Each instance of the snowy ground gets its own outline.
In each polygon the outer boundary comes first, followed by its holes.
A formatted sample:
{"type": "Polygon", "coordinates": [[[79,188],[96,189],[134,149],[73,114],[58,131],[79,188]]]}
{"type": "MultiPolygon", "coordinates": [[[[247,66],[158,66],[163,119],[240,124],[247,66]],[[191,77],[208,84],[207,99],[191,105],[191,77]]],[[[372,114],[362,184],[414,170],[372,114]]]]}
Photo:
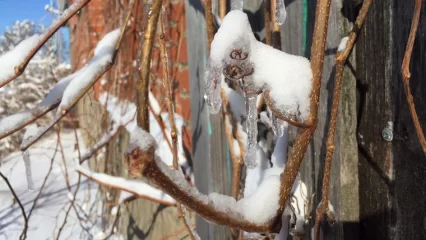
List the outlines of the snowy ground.
{"type": "MultiPolygon", "coordinates": [[[[0,170],[9,180],[21,201],[28,215],[40,190],[40,195],[29,220],[28,239],[55,239],[62,224],[67,210],[69,209],[72,196],[67,187],[65,177],[67,172],[72,193],[76,189],[78,181],[78,175],[74,170],[75,165],[73,159],[78,154],[75,147],[75,136],[72,130],[61,132],[61,142],[63,147],[65,159],[63,159],[60,148],[57,144],[56,133],[42,139],[34,146],[30,148],[32,170],[35,187],[35,191],[28,191],[24,164],[20,152],[16,152],[1,160],[0,170]],[[48,175],[47,181],[45,187],[41,189],[44,179],[48,175]],[[53,166],[49,175],[48,173],[51,166],[53,166]]],[[[89,239],[99,231],[100,223],[96,221],[100,206],[93,206],[99,189],[96,184],[82,177],[76,197],[78,215],[72,207],[59,239],[89,239]],[[79,215],[82,221],[77,220],[79,215]]],[[[0,239],[19,239],[24,225],[24,220],[19,206],[13,199],[12,195],[4,181],[0,179],[0,239]]]]}

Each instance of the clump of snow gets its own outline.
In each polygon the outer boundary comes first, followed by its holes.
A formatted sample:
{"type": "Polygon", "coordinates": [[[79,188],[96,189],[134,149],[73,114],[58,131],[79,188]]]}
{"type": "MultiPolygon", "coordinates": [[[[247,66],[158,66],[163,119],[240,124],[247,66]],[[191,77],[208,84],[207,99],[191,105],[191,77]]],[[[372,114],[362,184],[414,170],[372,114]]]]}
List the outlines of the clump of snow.
{"type": "Polygon", "coordinates": [[[105,35],[97,45],[95,49],[95,54],[93,58],[89,61],[87,65],[75,73],[74,79],[69,83],[68,87],[64,91],[60,105],[58,108],[58,113],[60,113],[65,109],[67,109],[76,102],[77,98],[81,95],[83,90],[87,88],[97,80],[97,76],[104,71],[107,66],[112,63],[113,58],[115,51],[115,46],[118,40],[121,31],[117,29],[112,31],[105,35]]]}
{"type": "Polygon", "coordinates": [[[345,50],[347,43],[347,42],[349,39],[349,37],[347,36],[343,38],[342,38],[340,42],[338,47],[337,52],[341,52],[345,50]]]}
{"type": "MultiPolygon", "coordinates": [[[[311,85],[312,79],[312,73],[309,60],[303,57],[285,53],[256,40],[249,23],[247,15],[243,12],[239,10],[233,10],[226,15],[221,26],[215,36],[211,46],[210,59],[210,65],[207,70],[215,69],[219,72],[226,67],[226,63],[238,63],[240,67],[246,68],[252,66],[254,72],[248,77],[244,77],[244,83],[242,87],[248,87],[252,91],[262,91],[269,90],[273,103],[282,113],[296,116],[302,120],[306,120],[309,115],[311,85]],[[247,59],[243,60],[235,60],[230,59],[230,54],[235,49],[241,49],[243,54],[248,53],[247,59]],[[242,62],[247,62],[246,66],[242,62]]],[[[214,78],[208,78],[207,81],[214,80],[214,78]]],[[[208,96],[208,89],[205,90],[208,96]]]]}
{"type": "Polygon", "coordinates": [[[22,41],[12,50],[0,56],[0,86],[4,84],[6,80],[15,75],[15,67],[19,66],[23,61],[28,54],[35,48],[41,39],[41,35],[36,34],[22,41]]]}
{"type": "Polygon", "coordinates": [[[147,151],[152,148],[156,149],[157,148],[157,144],[153,136],[141,128],[137,127],[131,132],[130,133],[130,137],[129,144],[126,151],[125,150],[125,154],[129,154],[132,150],[137,149],[138,149],[142,151],[147,151]]]}
{"type": "Polygon", "coordinates": [[[244,198],[237,202],[237,208],[239,213],[241,213],[246,220],[256,223],[263,223],[271,219],[276,216],[276,213],[279,206],[280,176],[271,176],[262,181],[260,185],[252,195],[244,198]]]}

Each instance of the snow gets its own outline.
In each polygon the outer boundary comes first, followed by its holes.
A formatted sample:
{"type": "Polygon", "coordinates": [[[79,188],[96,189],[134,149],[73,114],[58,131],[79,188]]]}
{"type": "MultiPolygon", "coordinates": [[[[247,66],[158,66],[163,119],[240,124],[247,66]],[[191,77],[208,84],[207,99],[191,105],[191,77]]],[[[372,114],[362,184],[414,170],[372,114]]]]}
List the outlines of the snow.
{"type": "Polygon", "coordinates": [[[247,220],[256,223],[263,223],[271,219],[276,216],[276,213],[279,206],[280,177],[279,176],[271,176],[262,181],[260,185],[252,195],[244,198],[237,202],[237,211],[247,220]]]}
{"type": "Polygon", "coordinates": [[[338,46],[337,52],[341,52],[345,50],[346,48],[347,42],[349,39],[348,35],[347,37],[342,38],[338,46]]]}
{"type": "Polygon", "coordinates": [[[69,76],[60,80],[46,96],[43,100],[32,109],[23,111],[19,113],[14,114],[0,120],[0,136],[7,135],[12,132],[24,126],[36,117],[45,112],[59,102],[65,89],[76,74],[73,74],[69,76]]]}
{"type": "MultiPolygon", "coordinates": [[[[239,10],[233,10],[226,15],[221,26],[215,36],[211,45],[210,60],[206,75],[207,86],[215,85],[211,82],[220,79],[218,76],[210,77],[209,71],[220,72],[228,64],[240,66],[242,70],[246,73],[253,69],[252,75],[244,77],[244,83],[241,87],[246,90],[255,91],[262,91],[269,90],[272,101],[282,114],[294,116],[306,121],[309,116],[312,74],[309,60],[303,57],[285,53],[256,40],[249,23],[247,15],[243,12],[239,10]],[[243,53],[247,53],[248,58],[244,60],[236,59],[231,59],[230,55],[233,49],[241,49],[243,53]]],[[[212,89],[206,88],[206,96],[210,97],[212,89]]]]}
{"type": "MultiPolygon", "coordinates": [[[[64,171],[68,171],[69,181],[71,188],[71,193],[75,191],[78,178],[78,174],[69,170],[74,167],[73,157],[77,154],[75,150],[75,139],[73,131],[66,130],[61,132],[61,141],[64,148],[64,153],[65,159],[63,160],[58,148],[56,149],[57,140],[55,134],[49,136],[39,141],[29,150],[33,167],[33,178],[36,191],[28,191],[25,176],[25,167],[20,152],[13,153],[4,158],[0,167],[0,171],[8,178],[20,199],[28,215],[37,195],[42,191],[29,219],[28,239],[55,239],[58,231],[64,219],[65,212],[69,206],[68,190],[64,178],[64,171]],[[45,185],[43,189],[41,189],[43,182],[49,171],[52,160],[52,168],[45,185]],[[64,163],[69,168],[66,170],[64,163]]],[[[4,181],[0,181],[0,239],[18,239],[23,229],[23,220],[21,212],[17,203],[14,203],[12,195],[4,181]]],[[[101,206],[95,204],[95,197],[98,191],[97,187],[89,185],[87,180],[83,177],[81,180],[80,187],[75,198],[75,204],[80,205],[87,204],[91,206],[90,219],[81,219],[84,226],[94,235],[101,227],[100,220],[101,206]]],[[[81,227],[79,220],[73,208],[69,214],[67,221],[61,235],[60,239],[89,239],[93,236],[88,236],[81,227]]],[[[79,133],[79,141],[83,141],[82,140],[79,133]]]]}
{"type": "Polygon", "coordinates": [[[86,89],[96,81],[98,76],[112,63],[113,58],[115,51],[115,46],[120,34],[120,28],[112,31],[105,35],[97,45],[95,49],[95,54],[93,58],[81,69],[75,73],[74,79],[70,82],[68,86],[65,90],[63,94],[61,102],[58,108],[58,113],[61,113],[63,110],[68,109],[74,104],[82,93],[86,89]]]}
{"type": "Polygon", "coordinates": [[[242,10],[243,8],[243,0],[231,0],[231,10],[242,10]]]}
{"type": "MultiPolygon", "coordinates": [[[[117,97],[109,93],[102,93],[99,98],[99,102],[104,105],[106,105],[106,109],[114,122],[118,124],[125,125],[126,130],[130,133],[134,131],[137,127],[136,118],[136,105],[132,102],[124,101],[119,101],[117,97]]],[[[152,114],[150,114],[150,133],[154,138],[158,145],[158,149],[156,153],[167,165],[171,166],[173,163],[173,156],[171,151],[159,125],[152,114]]],[[[175,114],[175,119],[176,127],[178,130],[178,153],[179,163],[181,166],[187,164],[183,149],[183,141],[180,129],[182,129],[184,122],[183,117],[178,114],[175,114]]],[[[166,128],[166,133],[168,138],[171,139],[170,134],[171,128],[168,113],[160,113],[166,128]]],[[[155,102],[150,100],[150,104],[159,104],[154,98],[155,102]]]]}
{"type": "Polygon", "coordinates": [[[120,177],[116,177],[108,175],[103,173],[99,173],[93,172],[86,168],[81,166],[77,166],[76,171],[82,174],[99,183],[102,183],[111,187],[117,188],[140,196],[144,196],[150,198],[158,200],[164,203],[169,203],[167,204],[172,205],[176,202],[173,198],[166,194],[162,191],[155,188],[146,183],[141,180],[128,179],[120,177]]]}
{"type": "Polygon", "coordinates": [[[0,56],[0,87],[10,78],[15,75],[15,67],[19,66],[23,62],[25,58],[37,45],[41,39],[41,35],[36,34],[22,41],[12,50],[0,56]]]}
{"type": "Polygon", "coordinates": [[[153,136],[141,128],[137,127],[130,132],[130,137],[129,144],[126,151],[125,150],[125,154],[130,154],[134,149],[138,149],[144,152],[147,151],[152,148],[157,149],[157,144],[153,136]]]}

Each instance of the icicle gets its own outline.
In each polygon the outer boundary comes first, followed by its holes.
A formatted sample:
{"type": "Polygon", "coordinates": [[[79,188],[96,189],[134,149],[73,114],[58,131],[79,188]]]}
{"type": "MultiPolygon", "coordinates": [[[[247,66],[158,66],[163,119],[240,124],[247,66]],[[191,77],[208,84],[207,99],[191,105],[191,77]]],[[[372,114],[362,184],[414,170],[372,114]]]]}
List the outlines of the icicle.
{"type": "Polygon", "coordinates": [[[276,10],[275,14],[276,20],[276,24],[281,25],[285,22],[287,14],[285,6],[284,0],[276,0],[276,10]]]}
{"type": "Polygon", "coordinates": [[[231,0],[231,10],[243,10],[243,0],[231,0]]]}
{"type": "Polygon", "coordinates": [[[204,96],[210,113],[215,114],[219,112],[222,103],[221,94],[220,96],[221,86],[221,74],[219,70],[217,70],[221,68],[218,68],[211,66],[210,61],[207,65],[207,69],[205,78],[206,82],[205,90],[205,94],[204,96]]]}
{"type": "Polygon", "coordinates": [[[282,120],[278,118],[277,118],[273,113],[271,117],[272,119],[272,129],[275,135],[279,137],[283,136],[284,130],[285,121],[282,120]]]}
{"type": "MultiPolygon", "coordinates": [[[[24,151],[23,150],[22,154],[26,170],[26,174],[28,189],[29,190],[31,191],[34,190],[34,185],[32,177],[31,165],[30,158],[29,150],[28,149],[24,151]]],[[[26,142],[28,139],[37,134],[38,130],[38,128],[36,124],[30,124],[26,129],[26,131],[23,138],[23,142],[26,142]]]]}
{"type": "Polygon", "coordinates": [[[255,168],[257,164],[256,161],[256,154],[257,136],[258,132],[257,125],[257,109],[256,105],[257,99],[257,95],[247,95],[245,105],[246,103],[246,112],[247,116],[246,123],[247,139],[247,143],[244,160],[246,167],[250,169],[255,168]]]}
{"type": "Polygon", "coordinates": [[[25,150],[27,151],[22,152],[22,154],[24,161],[26,172],[26,176],[27,180],[28,190],[33,191],[34,189],[34,185],[32,177],[31,164],[30,159],[29,150],[25,150]]]}

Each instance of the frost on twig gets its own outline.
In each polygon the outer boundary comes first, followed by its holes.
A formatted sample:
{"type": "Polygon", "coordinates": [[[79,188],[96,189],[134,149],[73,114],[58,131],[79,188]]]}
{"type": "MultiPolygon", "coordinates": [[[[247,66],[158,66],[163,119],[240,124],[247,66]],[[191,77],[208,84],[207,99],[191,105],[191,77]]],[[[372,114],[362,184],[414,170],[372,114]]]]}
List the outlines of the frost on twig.
{"type": "Polygon", "coordinates": [[[64,116],[65,116],[72,107],[96,81],[101,76],[107,71],[112,64],[112,61],[115,54],[115,49],[120,32],[121,30],[117,29],[105,35],[98,44],[96,48],[94,57],[84,67],[74,74],[72,80],[64,90],[61,101],[54,119],[48,125],[41,128],[36,135],[24,141],[21,146],[21,150],[25,150],[41,137],[57,122],[64,116]]]}

